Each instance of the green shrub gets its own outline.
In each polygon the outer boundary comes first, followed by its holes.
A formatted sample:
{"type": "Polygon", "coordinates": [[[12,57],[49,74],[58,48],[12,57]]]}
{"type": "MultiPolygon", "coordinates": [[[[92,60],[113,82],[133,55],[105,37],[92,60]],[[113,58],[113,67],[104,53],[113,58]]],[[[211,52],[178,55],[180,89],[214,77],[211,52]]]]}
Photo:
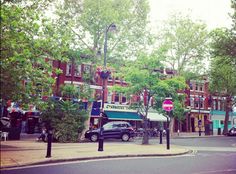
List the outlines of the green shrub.
{"type": "Polygon", "coordinates": [[[42,116],[43,120],[47,126],[47,127],[51,126],[53,130],[53,138],[58,141],[61,142],[74,142],[78,141],[78,135],[82,132],[85,127],[84,126],[84,122],[87,120],[88,116],[88,112],[81,107],[83,103],[74,103],[71,101],[56,101],[50,100],[49,99],[47,108],[42,112],[42,116]]]}

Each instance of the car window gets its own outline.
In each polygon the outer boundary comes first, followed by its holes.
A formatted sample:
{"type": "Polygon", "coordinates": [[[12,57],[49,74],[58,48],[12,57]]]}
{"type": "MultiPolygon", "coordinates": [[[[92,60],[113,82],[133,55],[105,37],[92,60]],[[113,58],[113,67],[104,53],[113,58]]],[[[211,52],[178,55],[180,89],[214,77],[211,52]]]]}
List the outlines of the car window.
{"type": "Polygon", "coordinates": [[[114,128],[113,127],[113,125],[108,123],[107,125],[106,123],[103,127],[105,130],[110,129],[114,128]]]}
{"type": "Polygon", "coordinates": [[[120,126],[120,124],[113,124],[113,128],[119,128],[120,126]]]}

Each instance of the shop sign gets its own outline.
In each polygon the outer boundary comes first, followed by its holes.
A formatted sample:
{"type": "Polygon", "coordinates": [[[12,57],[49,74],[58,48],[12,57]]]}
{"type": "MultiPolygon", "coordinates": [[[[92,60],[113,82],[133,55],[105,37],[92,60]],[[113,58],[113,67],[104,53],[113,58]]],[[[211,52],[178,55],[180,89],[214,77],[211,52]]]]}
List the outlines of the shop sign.
{"type": "Polygon", "coordinates": [[[104,104],[104,110],[107,111],[114,111],[129,112],[136,112],[138,111],[129,108],[129,105],[123,105],[109,104],[104,104]]]}

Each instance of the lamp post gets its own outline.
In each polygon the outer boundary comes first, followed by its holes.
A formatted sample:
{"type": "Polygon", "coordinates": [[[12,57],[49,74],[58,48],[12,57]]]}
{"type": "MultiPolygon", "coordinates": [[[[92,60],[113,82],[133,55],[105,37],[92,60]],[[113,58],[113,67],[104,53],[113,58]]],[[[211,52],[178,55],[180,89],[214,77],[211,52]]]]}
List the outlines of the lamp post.
{"type": "MultiPolygon", "coordinates": [[[[103,69],[100,75],[100,76],[102,79],[102,112],[104,112],[104,108],[105,94],[106,84],[106,80],[108,77],[110,73],[106,68],[106,61],[107,45],[107,35],[109,31],[114,31],[116,30],[116,26],[113,22],[112,24],[105,28],[104,39],[104,62],[103,69]]],[[[98,147],[98,151],[103,151],[103,144],[104,140],[103,133],[103,115],[101,112],[100,117],[100,129],[99,134],[98,147]]]]}
{"type": "Polygon", "coordinates": [[[199,99],[198,104],[199,107],[198,120],[199,118],[198,122],[199,132],[199,136],[201,136],[201,128],[202,122],[200,112],[200,106],[201,102],[200,101],[201,99],[199,95],[198,101],[199,99]]]}

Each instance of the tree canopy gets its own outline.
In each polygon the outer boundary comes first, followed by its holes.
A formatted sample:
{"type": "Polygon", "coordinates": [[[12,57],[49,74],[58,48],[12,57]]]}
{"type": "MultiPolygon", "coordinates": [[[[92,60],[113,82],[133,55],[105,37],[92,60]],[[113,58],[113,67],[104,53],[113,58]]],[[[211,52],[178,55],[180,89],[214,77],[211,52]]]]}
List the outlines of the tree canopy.
{"type": "Polygon", "coordinates": [[[161,59],[158,55],[154,54],[147,55],[142,53],[140,53],[137,59],[126,64],[126,66],[122,68],[120,73],[119,71],[119,77],[123,77],[123,79],[128,83],[128,87],[114,87],[113,90],[124,93],[128,96],[134,94],[139,96],[144,99],[138,101],[135,105],[136,109],[138,109],[139,114],[143,116],[144,128],[144,135],[142,144],[148,144],[147,120],[148,112],[151,106],[149,104],[152,98],[157,105],[153,108],[157,110],[162,110],[160,104],[164,101],[165,97],[172,97],[175,101],[179,100],[178,96],[177,91],[185,88],[186,87],[185,83],[185,79],[181,77],[175,77],[169,79],[163,75],[160,71],[162,67],[161,59]],[[146,99],[143,98],[146,97],[146,99]]]}
{"type": "Polygon", "coordinates": [[[49,76],[53,71],[50,61],[50,58],[56,59],[62,57],[62,53],[64,49],[62,45],[59,45],[53,41],[53,28],[48,20],[44,16],[45,9],[50,5],[50,1],[44,0],[34,1],[28,0],[27,2],[23,1],[3,1],[1,5],[1,99],[5,101],[10,99],[16,101],[20,101],[28,103],[36,100],[40,92],[42,96],[51,94],[52,85],[55,81],[49,76]],[[49,61],[45,61],[47,57],[49,61]]]}
{"type": "Polygon", "coordinates": [[[164,59],[165,65],[177,71],[177,74],[184,75],[188,72],[192,72],[194,73],[199,72],[204,70],[203,62],[206,60],[208,51],[208,42],[207,38],[208,34],[206,27],[206,25],[199,21],[194,21],[188,16],[183,16],[180,14],[174,14],[167,20],[160,33],[160,41],[159,46],[156,51],[158,54],[162,55],[164,59]]]}
{"type": "Polygon", "coordinates": [[[134,56],[136,51],[145,47],[146,38],[147,32],[146,28],[147,20],[147,15],[149,11],[149,8],[147,0],[105,0],[101,1],[87,0],[72,0],[70,1],[67,0],[63,1],[59,1],[56,6],[54,24],[55,25],[54,29],[62,32],[59,33],[67,32],[67,35],[71,34],[71,43],[69,47],[83,50],[85,57],[91,57],[90,62],[101,65],[104,42],[104,35],[105,31],[110,24],[114,23],[117,29],[116,33],[112,33],[108,32],[108,48],[107,52],[108,58],[108,66],[115,65],[119,66],[122,61],[116,61],[132,57],[134,56]]]}
{"type": "MultiPolygon", "coordinates": [[[[235,103],[232,102],[233,98],[236,94],[236,31],[235,24],[234,22],[231,29],[221,28],[216,29],[211,32],[211,56],[210,79],[210,88],[213,93],[217,93],[218,95],[226,97],[226,104],[224,109],[226,111],[224,127],[224,134],[228,133],[228,127],[229,113],[232,109],[232,108],[235,103]]],[[[232,15],[232,19],[235,23],[236,6],[236,2],[232,0],[232,7],[234,10],[234,14],[232,15]]]]}

